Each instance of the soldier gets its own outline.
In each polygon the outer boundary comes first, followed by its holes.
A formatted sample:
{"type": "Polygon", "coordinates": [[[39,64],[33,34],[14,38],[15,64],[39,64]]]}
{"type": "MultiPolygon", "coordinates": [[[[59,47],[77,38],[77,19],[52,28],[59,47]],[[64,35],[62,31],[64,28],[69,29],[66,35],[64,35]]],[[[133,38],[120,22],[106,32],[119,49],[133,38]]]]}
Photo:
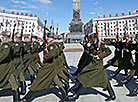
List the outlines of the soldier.
{"type": "Polygon", "coordinates": [[[14,59],[13,60],[15,68],[16,68],[15,75],[18,80],[20,80],[21,86],[21,90],[20,94],[23,95],[25,95],[26,91],[26,85],[24,72],[23,68],[24,70],[23,57],[23,46],[24,48],[22,41],[21,42],[22,37],[21,39],[21,34],[17,33],[16,33],[14,37],[15,37],[14,40],[15,41],[14,44],[14,52],[13,50],[14,54],[14,59]]]}
{"type": "MultiPolygon", "coordinates": [[[[90,58],[88,54],[89,52],[89,48],[91,44],[91,42],[90,44],[87,40],[87,43],[85,40],[84,44],[80,43],[82,46],[83,44],[84,51],[78,64],[78,68],[74,74],[71,75],[75,76],[73,75],[77,76],[89,62],[90,59],[88,58],[90,58]],[[87,47],[87,45],[88,45],[88,46],[87,47]]],[[[90,35],[89,38],[91,37],[90,35]]],[[[85,38],[86,40],[86,37],[85,38]]]]}
{"type": "Polygon", "coordinates": [[[116,74],[117,76],[119,72],[123,69],[125,70],[125,74],[127,74],[127,70],[132,68],[134,64],[132,57],[132,52],[131,54],[132,48],[131,43],[122,42],[124,43],[122,43],[123,47],[123,57],[122,58],[118,60],[118,69],[113,73],[109,75],[112,77],[116,77],[116,74]]]}
{"type": "Polygon", "coordinates": [[[33,59],[33,60],[35,63],[38,71],[39,69],[40,67],[41,69],[41,64],[42,64],[40,60],[39,53],[38,55],[39,46],[39,42],[37,40],[38,37],[34,35],[32,37],[32,42],[31,51],[31,55],[33,59]]]}
{"type": "Polygon", "coordinates": [[[2,33],[3,37],[3,41],[1,46],[0,47],[0,73],[1,71],[0,78],[0,88],[4,88],[2,89],[8,88],[12,88],[13,98],[13,102],[20,102],[20,101],[19,88],[18,90],[19,86],[18,81],[17,81],[15,76],[14,73],[16,69],[15,69],[13,61],[13,48],[14,50],[13,46],[14,47],[11,41],[10,36],[10,32],[4,32],[2,33]]]}
{"type": "Polygon", "coordinates": [[[110,66],[110,65],[117,66],[118,66],[118,61],[121,57],[122,59],[122,46],[123,48],[121,41],[117,42],[113,41],[115,42],[112,42],[112,45],[116,46],[115,47],[114,57],[106,63],[108,63],[108,64],[104,66],[106,68],[110,66]]]}
{"type": "Polygon", "coordinates": [[[24,43],[23,41],[24,45],[24,52],[23,61],[25,68],[24,66],[24,71],[26,72],[23,72],[27,75],[30,75],[31,79],[31,84],[35,78],[34,74],[37,72],[37,68],[35,64],[31,55],[31,42],[29,37],[31,36],[28,34],[24,34],[24,43]]]}
{"type": "Polygon", "coordinates": [[[43,67],[42,66],[41,70],[39,70],[37,75],[31,86],[30,90],[27,94],[21,101],[22,102],[26,102],[30,101],[35,92],[38,91],[48,89],[54,87],[56,85],[58,86],[60,91],[62,94],[62,101],[66,100],[66,97],[67,99],[65,88],[64,90],[63,85],[59,79],[57,73],[57,62],[58,54],[57,56],[58,52],[57,51],[56,52],[57,48],[55,44],[56,44],[53,39],[54,35],[53,37],[53,34],[49,33],[47,33],[47,37],[48,43],[47,49],[44,50],[48,52],[47,55],[44,56],[44,60],[43,67]]]}
{"type": "Polygon", "coordinates": [[[108,79],[108,77],[103,66],[103,58],[104,58],[112,53],[111,52],[111,51],[104,42],[101,42],[100,45],[100,53],[101,54],[97,55],[96,41],[96,35],[94,34],[93,38],[92,36],[93,45],[90,46],[89,54],[91,58],[91,62],[83,69],[77,77],[80,83],[79,87],[76,90],[75,88],[75,93],[72,98],[76,99],[80,97],[78,96],[84,91],[86,87],[99,87],[106,88],[108,91],[110,95],[111,96],[104,101],[108,101],[115,100],[116,98],[115,94],[108,79]]]}

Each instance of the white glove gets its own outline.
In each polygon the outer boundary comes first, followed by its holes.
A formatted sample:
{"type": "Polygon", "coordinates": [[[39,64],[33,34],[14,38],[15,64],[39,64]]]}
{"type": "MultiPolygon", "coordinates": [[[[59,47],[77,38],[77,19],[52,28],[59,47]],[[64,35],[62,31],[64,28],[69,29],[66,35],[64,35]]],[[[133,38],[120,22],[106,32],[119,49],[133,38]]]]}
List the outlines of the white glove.
{"type": "Polygon", "coordinates": [[[117,50],[118,51],[120,51],[118,47],[117,50]]]}
{"type": "Polygon", "coordinates": [[[96,59],[100,60],[99,56],[97,55],[96,54],[96,59]]]}
{"type": "Polygon", "coordinates": [[[128,48],[126,51],[129,52],[128,48]]]}

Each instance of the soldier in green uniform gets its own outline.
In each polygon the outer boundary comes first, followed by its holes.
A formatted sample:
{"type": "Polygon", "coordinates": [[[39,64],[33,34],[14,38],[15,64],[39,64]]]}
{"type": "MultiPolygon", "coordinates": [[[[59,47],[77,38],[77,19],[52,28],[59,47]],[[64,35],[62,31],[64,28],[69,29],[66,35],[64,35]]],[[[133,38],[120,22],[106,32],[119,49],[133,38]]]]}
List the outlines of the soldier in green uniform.
{"type": "Polygon", "coordinates": [[[119,74],[120,71],[124,69],[125,70],[125,74],[127,70],[132,68],[134,64],[134,63],[132,59],[132,53],[131,52],[133,49],[130,42],[126,43],[126,41],[125,41],[121,44],[123,44],[123,57],[122,58],[118,60],[118,69],[113,73],[109,75],[112,77],[114,77],[119,74]]]}
{"type": "Polygon", "coordinates": [[[15,69],[13,61],[13,51],[14,47],[12,42],[11,41],[10,36],[10,32],[4,32],[2,33],[3,37],[2,36],[3,40],[2,45],[0,47],[0,73],[1,71],[0,78],[0,88],[4,89],[7,88],[12,88],[13,98],[13,102],[20,102],[20,97],[18,88],[19,88],[18,80],[16,80],[16,76],[14,74],[16,69],[15,69]]]}
{"type": "Polygon", "coordinates": [[[20,80],[21,88],[21,92],[20,93],[21,95],[25,95],[26,91],[26,85],[24,72],[23,68],[24,70],[23,57],[23,44],[21,40],[21,34],[17,33],[16,33],[14,37],[15,37],[14,40],[15,41],[14,44],[14,52],[13,50],[14,54],[14,59],[13,60],[15,68],[16,68],[15,75],[18,80],[20,80]]]}
{"type": "Polygon", "coordinates": [[[104,58],[112,53],[111,52],[111,51],[104,42],[101,42],[100,45],[100,53],[101,54],[97,55],[97,49],[95,41],[96,41],[96,34],[93,34],[92,41],[93,44],[90,46],[89,55],[91,57],[91,61],[80,73],[77,77],[80,83],[79,87],[76,90],[75,88],[75,93],[72,98],[76,99],[80,97],[78,96],[84,91],[86,87],[99,87],[106,88],[108,91],[110,95],[111,96],[104,101],[109,101],[117,99],[116,98],[115,94],[112,88],[108,79],[108,77],[103,66],[103,58],[104,58]]]}
{"type": "Polygon", "coordinates": [[[106,68],[110,66],[110,65],[114,66],[118,66],[118,61],[121,57],[122,59],[122,42],[120,41],[116,42],[118,41],[114,42],[116,41],[112,42],[112,45],[115,46],[115,50],[114,57],[106,63],[108,63],[108,64],[104,66],[106,68]]]}
{"type": "Polygon", "coordinates": [[[38,37],[34,35],[32,37],[32,42],[31,51],[31,55],[33,59],[34,63],[35,62],[37,70],[39,70],[41,68],[41,64],[42,64],[40,60],[39,53],[38,55],[39,45],[40,47],[38,40],[37,39],[38,37]]]}
{"type": "Polygon", "coordinates": [[[24,72],[26,75],[30,75],[31,79],[31,84],[35,78],[34,74],[37,72],[37,68],[35,64],[31,55],[31,42],[29,37],[31,36],[28,34],[24,34],[24,43],[23,41],[24,45],[24,51],[23,62],[25,67],[24,68],[24,72]]]}
{"type": "Polygon", "coordinates": [[[58,86],[60,91],[62,94],[62,99],[63,101],[66,100],[66,92],[64,88],[63,89],[63,85],[62,83],[59,79],[57,73],[57,62],[58,54],[56,50],[57,50],[56,44],[53,39],[53,34],[49,33],[47,33],[47,38],[48,42],[47,49],[43,49],[48,52],[47,55],[44,56],[44,60],[43,67],[42,66],[41,70],[39,70],[37,75],[31,86],[30,90],[27,94],[21,101],[22,102],[29,102],[36,91],[44,90],[47,89],[52,88],[56,85],[58,86]]]}

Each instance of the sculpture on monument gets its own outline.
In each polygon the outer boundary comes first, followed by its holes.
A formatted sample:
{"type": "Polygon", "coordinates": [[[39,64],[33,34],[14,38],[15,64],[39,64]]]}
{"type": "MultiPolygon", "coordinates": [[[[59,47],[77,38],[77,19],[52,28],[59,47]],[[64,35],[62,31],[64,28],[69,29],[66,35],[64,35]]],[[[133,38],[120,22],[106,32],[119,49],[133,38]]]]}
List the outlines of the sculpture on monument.
{"type": "Polygon", "coordinates": [[[69,38],[73,40],[83,40],[84,33],[83,35],[82,30],[83,24],[80,17],[80,0],[73,0],[73,18],[70,24],[68,25],[70,25],[69,30],[70,31],[69,38]]]}

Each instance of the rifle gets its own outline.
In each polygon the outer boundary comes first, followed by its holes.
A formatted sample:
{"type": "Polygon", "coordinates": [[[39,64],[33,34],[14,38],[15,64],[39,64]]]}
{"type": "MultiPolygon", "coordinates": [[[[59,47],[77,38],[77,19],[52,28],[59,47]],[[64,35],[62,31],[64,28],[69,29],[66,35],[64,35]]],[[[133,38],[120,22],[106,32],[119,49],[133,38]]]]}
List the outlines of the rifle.
{"type": "Polygon", "coordinates": [[[44,31],[43,35],[44,45],[43,44],[44,48],[44,55],[45,57],[47,55],[47,51],[45,51],[46,47],[46,26],[47,20],[45,20],[44,23],[44,31]]]}
{"type": "Polygon", "coordinates": [[[14,36],[16,24],[15,22],[14,27],[12,37],[12,42],[14,42],[14,36]]]}
{"type": "Polygon", "coordinates": [[[96,31],[97,41],[96,43],[97,47],[97,55],[101,54],[100,53],[99,50],[99,42],[98,29],[98,20],[97,23],[95,27],[96,27],[96,31]]]}

